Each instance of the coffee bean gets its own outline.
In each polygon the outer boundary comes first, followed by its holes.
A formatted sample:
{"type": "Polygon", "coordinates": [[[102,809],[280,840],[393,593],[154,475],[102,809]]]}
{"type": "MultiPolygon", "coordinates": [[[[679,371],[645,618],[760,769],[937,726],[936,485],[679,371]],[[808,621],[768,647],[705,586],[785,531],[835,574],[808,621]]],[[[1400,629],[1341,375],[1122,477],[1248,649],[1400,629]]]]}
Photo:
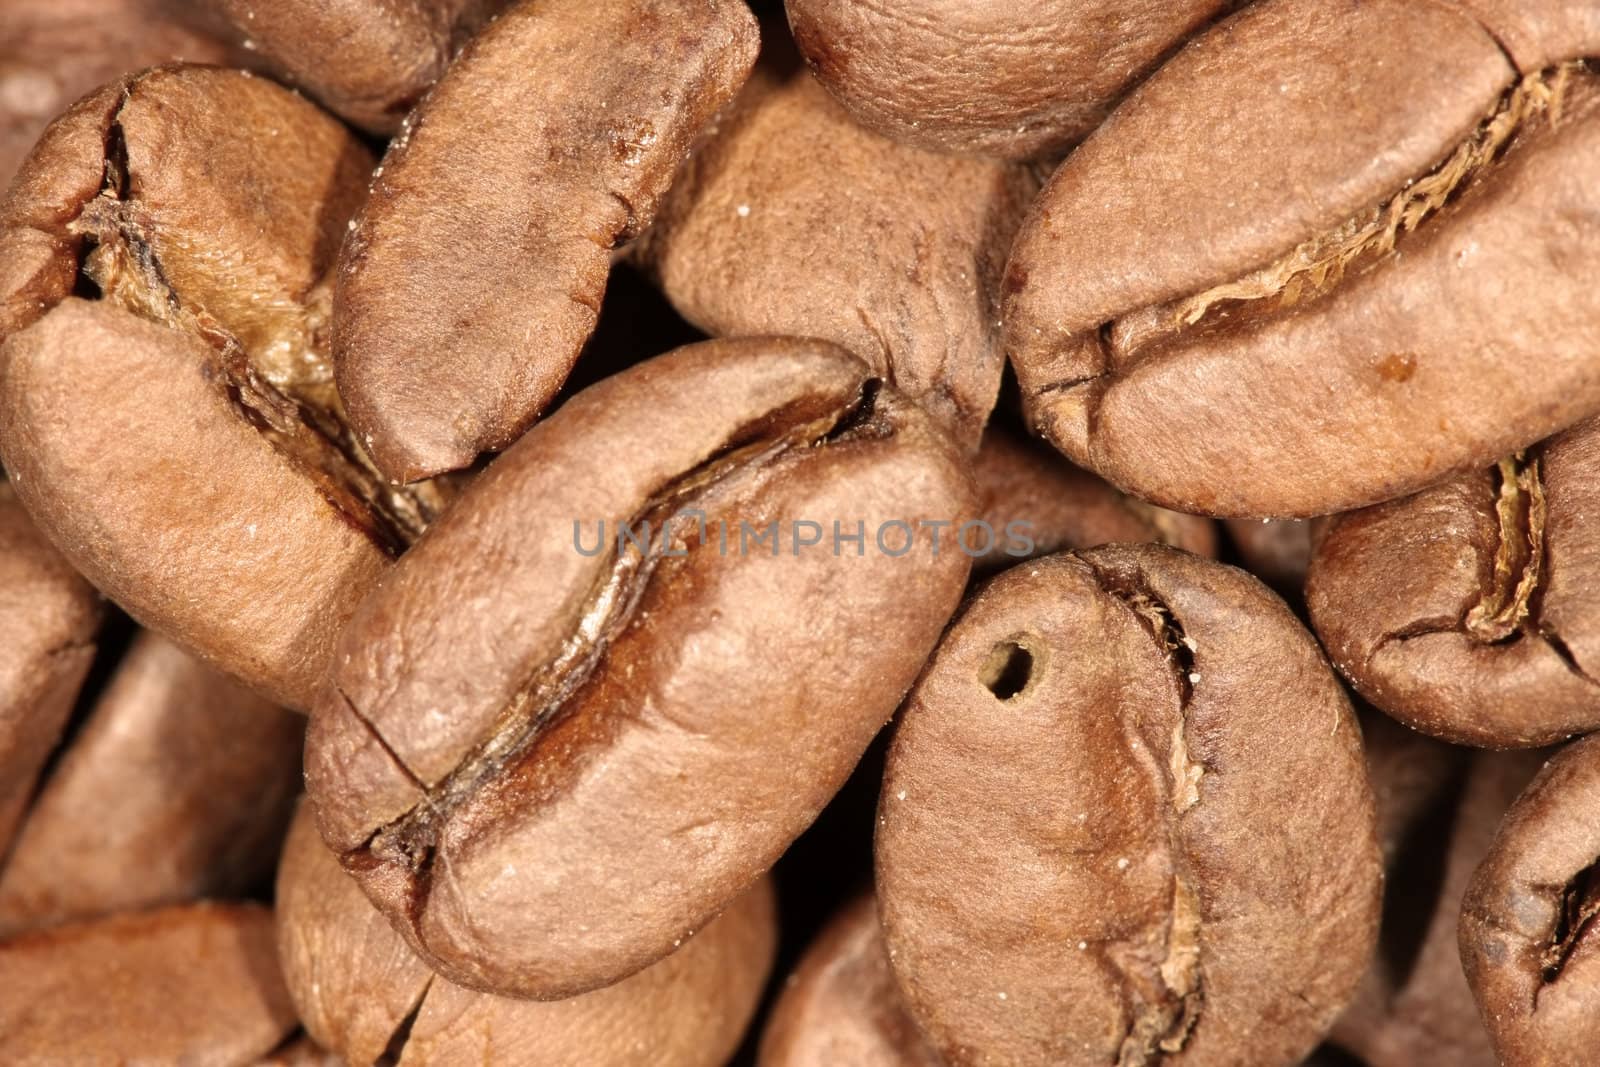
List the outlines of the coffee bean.
{"type": "MultiPolygon", "coordinates": [[[[1440,824],[1446,824],[1455,816],[1464,783],[1470,774],[1474,754],[1469,750],[1444,743],[1417,732],[1354,699],[1362,728],[1365,760],[1377,816],[1377,833],[1386,871],[1410,861],[1425,861],[1417,853],[1442,849],[1440,824]]],[[[1411,888],[1410,880],[1402,880],[1404,888],[1411,888]]]]}
{"type": "Polygon", "coordinates": [[[640,365],[577,395],[484,473],[356,614],[307,736],[307,781],[325,840],[434,969],[466,987],[545,999],[574,994],[615,981],[663,957],[749,885],[814,818],[892,712],[955,605],[969,567],[948,531],[935,555],[933,524],[970,518],[973,494],[964,463],[919,409],[841,350],[819,341],[707,341],[640,365]],[[618,523],[649,524],[649,547],[588,542],[599,519],[614,540],[618,523]],[[802,522],[812,522],[822,543],[801,549],[802,522]],[[583,921],[571,922],[571,901],[584,900],[583,921]]]}
{"type": "Polygon", "coordinates": [[[260,53],[291,83],[301,86],[333,112],[373,132],[391,133],[446,68],[456,50],[505,4],[503,0],[211,0],[201,0],[231,26],[250,50],[260,53]]]}
{"type": "Polygon", "coordinates": [[[904,707],[885,771],[877,843],[877,886],[891,959],[912,1013],[949,1064],[1206,1063],[1293,1064],[1310,1052],[1351,994],[1370,956],[1377,929],[1381,873],[1358,725],[1318,648],[1280,601],[1243,573],[1160,545],[1112,546],[1033,561],[996,577],[972,599],[947,634],[904,707]]]}
{"type": "Polygon", "coordinates": [[[1273,520],[1231,519],[1224,522],[1228,536],[1247,569],[1280,594],[1294,603],[1301,601],[1311,556],[1311,524],[1305,520],[1283,519],[1273,520]]]}
{"type": "Polygon", "coordinates": [[[1495,1067],[1497,1062],[1464,976],[1457,948],[1457,924],[1462,896],[1505,811],[1540,764],[1541,757],[1533,752],[1475,754],[1429,739],[1375,713],[1363,718],[1369,770],[1377,804],[1386,871],[1385,905],[1378,952],[1351,1003],[1333,1028],[1329,1040],[1356,1055],[1369,1067],[1404,1067],[1431,1062],[1467,1067],[1495,1067]]]}
{"type": "Polygon", "coordinates": [[[775,903],[770,881],[764,879],[736,899],[724,913],[672,955],[631,977],[602,990],[553,1003],[509,999],[464,989],[427,970],[320,841],[308,809],[302,809],[291,830],[278,879],[277,942],[289,988],[310,1035],[352,1064],[397,1063],[399,1067],[494,1063],[503,1067],[573,1064],[598,1067],[650,1064],[665,1067],[714,1067],[727,1061],[753,1012],[772,959],[776,938],[775,903]]]}
{"type": "Polygon", "coordinates": [[[1033,424],[1069,457],[1136,495],[1182,511],[1235,517],[1310,516],[1363,506],[1416,491],[1455,472],[1488,464],[1600,410],[1600,367],[1594,358],[1600,294],[1586,270],[1600,226],[1600,186],[1575,178],[1600,168],[1600,75],[1577,60],[1600,55],[1600,35],[1550,39],[1532,67],[1514,66],[1496,36],[1459,8],[1389,0],[1264,0],[1198,38],[1144,84],[1057,170],[1020,232],[1007,269],[1006,342],[1033,424]]]}
{"type": "MultiPolygon", "coordinates": [[[[1212,558],[1217,552],[1217,525],[1209,519],[1172,512],[1124,494],[1097,477],[1070,464],[1052,450],[990,426],[985,433],[973,465],[980,496],[980,518],[993,533],[990,550],[974,558],[974,570],[981,576],[1016,564],[1022,559],[1115,542],[1161,542],[1212,558]]],[[[979,533],[973,533],[974,547],[979,543],[979,533]]]]}
{"type": "Polygon", "coordinates": [[[1016,158],[1060,155],[1100,123],[1119,97],[1151,71],[1186,38],[1240,0],[1139,0],[1133,2],[1053,0],[1021,6],[998,0],[896,0],[868,5],[841,0],[787,0],[786,8],[795,39],[816,76],[864,126],[901,141],[932,149],[1016,158]]]}
{"type": "Polygon", "coordinates": [[[844,1063],[857,1067],[942,1067],[940,1062],[905,1009],[891,968],[872,896],[858,898],[829,923],[789,979],[762,1036],[758,1067],[833,1067],[844,1063]]]}
{"type": "Polygon", "coordinates": [[[245,73],[190,67],[151,71],[111,86],[80,102],[44,136],[0,210],[0,451],[20,496],[51,541],[99,588],[143,623],[286,705],[306,707],[336,635],[361,595],[444,502],[439,487],[395,490],[382,483],[345,423],[325,356],[332,260],[347,219],[360,201],[371,156],[347,131],[299,97],[245,73]]]}
{"type": "Polygon", "coordinates": [[[0,0],[0,1063],[578,1067],[1354,1067],[1587,1065],[1600,1035],[1600,829],[1600,709],[1600,546],[1600,286],[1600,3],[1595,0],[1131,0],[784,2],[683,0],[0,0]]]}
{"type": "Polygon", "coordinates": [[[269,876],[299,782],[303,717],[274,707],[156,636],[145,634],[136,640],[100,700],[33,802],[9,856],[0,865],[0,937],[19,930],[209,896],[247,893],[269,876]]]}
{"type": "Polygon", "coordinates": [[[1460,918],[1460,959],[1501,1063],[1539,1067],[1587,1063],[1600,1039],[1600,955],[1597,951],[1595,918],[1600,911],[1600,738],[1589,737],[1567,746],[1546,764],[1511,808],[1466,891],[1460,918]]]}
{"type": "Polygon", "coordinates": [[[274,957],[271,913],[261,906],[209,904],[186,905],[64,926],[0,942],[0,1035],[4,1035],[4,1060],[19,1067],[55,1067],[62,1064],[179,1063],[207,1067],[247,1063],[273,1049],[295,1028],[294,1011],[274,957]]]}
{"type": "Polygon", "coordinates": [[[747,76],[758,46],[755,20],[739,0],[522,0],[473,42],[391,145],[343,251],[334,311],[334,344],[340,392],[381,470],[399,482],[469,465],[481,451],[502,449],[518,437],[556,394],[595,325],[614,248],[642,232],[693,139],[747,76]]]}
{"type": "Polygon", "coordinates": [[[684,317],[713,336],[773,334],[820,337],[845,346],[927,409],[965,445],[975,448],[998,390],[1002,364],[996,291],[1006,249],[1037,182],[1025,168],[913,149],[862,130],[804,71],[794,72],[775,46],[675,181],[657,221],[633,254],[660,279],[663,290],[684,317]]]}
{"type": "Polygon", "coordinates": [[[104,610],[94,590],[49,546],[18,503],[10,483],[0,482],[0,647],[6,651],[0,658],[0,858],[7,853],[34,789],[37,775],[64,728],[78,691],[95,655],[94,637],[104,610]]]}
{"type": "Polygon", "coordinates": [[[1600,419],[1592,419],[1490,468],[1456,478],[1414,496],[1336,517],[1321,535],[1306,588],[1312,619],[1333,660],[1368,700],[1415,728],[1458,743],[1502,747],[1545,744],[1600,727],[1600,604],[1594,593],[1600,574],[1600,535],[1592,520],[1600,506],[1600,419]]]}

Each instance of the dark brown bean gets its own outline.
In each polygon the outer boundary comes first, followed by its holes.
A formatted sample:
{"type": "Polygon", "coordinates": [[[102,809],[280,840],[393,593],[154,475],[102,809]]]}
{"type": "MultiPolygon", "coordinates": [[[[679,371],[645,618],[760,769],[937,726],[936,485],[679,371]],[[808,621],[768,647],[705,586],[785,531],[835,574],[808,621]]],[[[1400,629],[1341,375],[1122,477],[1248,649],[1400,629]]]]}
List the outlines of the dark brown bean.
{"type": "Polygon", "coordinates": [[[1369,1067],[1410,1067],[1424,1063],[1447,1063],[1455,1067],[1496,1067],[1497,1063],[1462,970],[1456,942],[1461,898],[1505,811],[1542,762],[1538,753],[1472,753],[1426,737],[1375,713],[1363,719],[1386,867],[1386,898],[1378,953],[1351,1003],[1335,1025],[1330,1039],[1369,1067]]]}
{"type": "Polygon", "coordinates": [[[871,894],[858,898],[829,923],[790,976],[765,1028],[758,1058],[759,1067],[943,1067],[905,1010],[890,964],[871,894]]]}
{"type": "Polygon", "coordinates": [[[228,22],[252,51],[259,53],[292,83],[301,86],[333,112],[373,132],[392,133],[412,107],[444,71],[456,50],[507,0],[201,0],[228,22]]]}
{"type": "Polygon", "coordinates": [[[1336,517],[1321,534],[1306,588],[1311,618],[1332,659],[1369,701],[1415,728],[1458,743],[1497,747],[1541,745],[1600,727],[1600,532],[1593,519],[1600,511],[1600,419],[1592,419],[1490,469],[1459,477],[1408,498],[1336,517]]]}
{"type": "Polygon", "coordinates": [[[1600,877],[1600,736],[1573,742],[1549,761],[1513,805],[1464,895],[1459,929],[1461,961],[1500,1061],[1520,1067],[1566,1067],[1591,1062],[1600,1036],[1600,877]]]}
{"type": "Polygon", "coordinates": [[[24,503],[56,546],[105,593],[145,624],[288,706],[304,708],[326,664],[333,639],[359,597],[444,501],[440,489],[391,490],[377,477],[342,418],[325,355],[332,261],[347,220],[359,203],[371,156],[344,128],[301,98],[247,73],[188,67],[150,71],[106,88],[76,105],[43,138],[0,208],[0,450],[24,503]]]}
{"type": "Polygon", "coordinates": [[[1421,835],[1429,848],[1439,848],[1438,834],[1433,832],[1434,825],[1451,819],[1472,763],[1472,751],[1444,743],[1416,731],[1354,699],[1362,727],[1365,759],[1376,810],[1378,839],[1387,871],[1409,859],[1421,835]]]}
{"type": "Polygon", "coordinates": [[[0,647],[6,651],[0,657],[0,857],[6,855],[32,793],[41,767],[58,740],[95,653],[94,636],[104,612],[96,592],[46,542],[17,501],[10,484],[0,480],[0,647]]]}
{"type": "Polygon", "coordinates": [[[890,955],[911,1012],[950,1064],[1293,1064],[1309,1053],[1350,996],[1370,957],[1377,930],[1381,871],[1357,722],[1319,649],[1281,602],[1245,573],[1162,546],[1129,544],[1036,560],[1008,571],[982,589],[951,627],[901,713],[884,780],[877,840],[878,893],[890,955]]]}
{"type": "Polygon", "coordinates": [[[24,929],[214,895],[223,896],[251,891],[270,873],[299,783],[304,718],[272,706],[156,636],[140,636],[34,802],[8,857],[0,867],[0,937],[24,929]]]}
{"type": "Polygon", "coordinates": [[[972,466],[980,497],[980,517],[995,534],[992,550],[974,558],[975,575],[983,575],[1016,564],[1021,559],[1116,542],[1156,542],[1170,544],[1202,556],[1216,557],[1217,525],[1209,519],[1172,512],[1124,494],[1097,477],[1070,464],[1053,450],[991,426],[986,432],[972,466]],[[1013,523],[1026,523],[1011,536],[1007,532],[1013,523]]]}
{"type": "Polygon", "coordinates": [[[1003,0],[887,0],[873,4],[846,0],[787,0],[786,8],[796,41],[817,77],[864,126],[901,141],[931,149],[1018,158],[1059,155],[1099,124],[1119,97],[1151,71],[1188,36],[1241,0],[1052,0],[1022,5],[1003,0]]]}
{"type": "Polygon", "coordinates": [[[996,296],[1004,255],[1037,182],[1027,168],[916,150],[863,130],[802,70],[794,72],[771,46],[753,78],[680,175],[635,255],[658,277],[666,294],[684,317],[713,336],[775,334],[819,337],[842,344],[923,405],[964,444],[975,448],[998,391],[1002,364],[996,296]]]}
{"type": "Polygon", "coordinates": [[[971,479],[957,451],[918,408],[841,349],[816,340],[751,339],[694,344],[616,375],[574,397],[486,471],[356,613],[307,736],[307,781],[325,840],[434,969],[462,986],[544,999],[572,995],[613,982],[663,957],[755,880],[823,808],[897,704],[957,602],[970,566],[948,532],[938,553],[932,521],[959,523],[973,514],[971,479]],[[834,538],[801,550],[802,521],[866,534],[858,548],[834,538]],[[647,521],[650,550],[614,543],[618,523],[647,521]]]}
{"type": "Polygon", "coordinates": [[[334,345],[339,387],[354,422],[383,472],[400,482],[467,466],[482,451],[502,449],[517,438],[554,397],[594,327],[611,262],[611,249],[642,232],[696,135],[742,84],[756,57],[759,31],[741,0],[521,0],[474,41],[388,149],[366,206],[344,246],[335,301],[334,345]]]}
{"type": "Polygon", "coordinates": [[[1534,66],[1514,67],[1495,35],[1459,7],[1394,0],[1263,0],[1201,36],[1137,90],[1056,172],[1020,232],[1007,270],[1006,341],[1033,424],[1071,458],[1132,493],[1180,511],[1237,517],[1321,515],[1394,498],[1526,446],[1600,410],[1600,290],[1588,275],[1600,228],[1600,186],[1578,178],[1600,168],[1600,73],[1573,60],[1600,55],[1600,35],[1551,39],[1534,66]]]}
{"type": "Polygon", "coordinates": [[[1229,519],[1224,524],[1231,541],[1247,569],[1291,602],[1297,603],[1303,598],[1305,581],[1312,553],[1312,525],[1308,520],[1286,519],[1229,519]]]}
{"type": "Polygon", "coordinates": [[[19,1067],[145,1063],[225,1067],[251,1061],[275,1048],[295,1027],[294,1012],[274,955],[271,912],[260,906],[205,903],[125,915],[24,935],[0,944],[0,1025],[5,1063],[19,1067]]]}
{"type": "Polygon", "coordinates": [[[772,960],[776,939],[775,902],[770,879],[760,881],[678,951],[636,975],[601,990],[552,1003],[509,999],[464,989],[430,972],[361,892],[318,837],[308,809],[302,810],[290,833],[278,879],[277,943],[289,988],[310,1035],[355,1066],[387,1061],[401,1067],[493,1064],[504,1067],[582,1064],[586,1067],[718,1067],[727,1061],[754,1011],[772,960]]]}

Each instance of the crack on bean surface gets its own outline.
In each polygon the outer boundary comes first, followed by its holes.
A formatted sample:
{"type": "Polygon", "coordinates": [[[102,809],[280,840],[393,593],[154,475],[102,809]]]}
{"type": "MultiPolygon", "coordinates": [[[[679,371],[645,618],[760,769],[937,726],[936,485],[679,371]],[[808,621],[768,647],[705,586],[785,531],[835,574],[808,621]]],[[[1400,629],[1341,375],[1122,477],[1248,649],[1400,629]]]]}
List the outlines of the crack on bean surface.
{"type": "Polygon", "coordinates": [[[411,1034],[423,1008],[426,997],[432,986],[435,976],[430,973],[426,977],[408,1011],[398,1020],[383,1051],[375,1062],[374,1067],[395,1067],[400,1063],[411,1034]]]}
{"type": "Polygon", "coordinates": [[[610,646],[634,621],[655,570],[664,558],[681,558],[693,550],[706,531],[687,514],[716,489],[733,481],[751,478],[793,452],[891,436],[895,430],[878,405],[879,379],[869,379],[843,408],[816,418],[782,408],[741,428],[694,468],[661,486],[626,522],[631,529],[651,532],[644,547],[629,538],[612,545],[589,588],[572,629],[553,655],[534,665],[524,683],[502,709],[485,739],[463,757],[447,775],[423,789],[423,799],[402,815],[374,831],[365,843],[342,857],[347,869],[360,870],[376,864],[395,864],[410,872],[410,914],[419,917],[430,895],[440,832],[454,811],[523,761],[547,730],[576,705],[581,692],[597,677],[610,646]]]}
{"type": "Polygon", "coordinates": [[[1575,654],[1563,638],[1553,630],[1541,630],[1539,636],[1561,661],[1568,671],[1586,684],[1600,687],[1600,680],[1587,672],[1579,662],[1575,654]]]}
{"type": "Polygon", "coordinates": [[[1278,259],[1243,276],[1180,299],[1132,311],[1100,327],[1103,348],[1126,357],[1182,331],[1203,328],[1212,320],[1245,312],[1264,314],[1306,303],[1332,292],[1348,274],[1391,257],[1404,240],[1493,168],[1525,133],[1560,122],[1563,101],[1577,77],[1594,82],[1593,66],[1578,60],[1526,75],[1499,97],[1474,130],[1428,173],[1409,181],[1399,192],[1328,231],[1309,238],[1278,259]]]}
{"type": "Polygon", "coordinates": [[[1580,871],[1569,881],[1562,891],[1556,926],[1541,958],[1541,982],[1546,986],[1559,980],[1566,964],[1595,927],[1596,918],[1600,916],[1600,858],[1580,871]]]}
{"type": "MultiPolygon", "coordinates": [[[[1118,574],[1095,568],[1101,586],[1132,612],[1155,644],[1177,687],[1178,705],[1170,741],[1168,765],[1171,811],[1166,820],[1169,853],[1172,858],[1172,894],[1159,963],[1151,961],[1158,986],[1136,971],[1121,965],[1125,988],[1133,1000],[1131,1017],[1118,1047],[1116,1067],[1144,1067],[1181,1052],[1204,1010],[1205,996],[1202,951],[1202,911],[1197,891],[1183,869],[1182,817],[1201,801],[1200,786],[1207,769],[1190,755],[1186,734],[1190,704],[1199,678],[1195,660],[1197,647],[1170,606],[1136,576],[1118,574]]],[[[1135,960],[1143,956],[1139,946],[1131,947],[1135,960]]]]}
{"type": "Polygon", "coordinates": [[[1476,643],[1504,646],[1526,639],[1541,641],[1575,677],[1589,685],[1600,685],[1600,681],[1586,672],[1563,637],[1543,621],[1540,608],[1546,589],[1547,565],[1545,540],[1549,508],[1542,479],[1542,458],[1519,453],[1501,460],[1492,471],[1496,544],[1487,582],[1477,601],[1459,617],[1436,616],[1418,619],[1381,635],[1365,659],[1369,664],[1389,645],[1442,634],[1460,633],[1476,643]]]}
{"type": "Polygon", "coordinates": [[[1538,457],[1529,459],[1521,453],[1501,460],[1494,470],[1497,543],[1487,589],[1465,616],[1464,627],[1475,639],[1487,643],[1499,643],[1515,638],[1529,625],[1544,569],[1544,535],[1547,513],[1538,457]]]}
{"type": "Polygon", "coordinates": [[[207,370],[218,381],[235,411],[292,465],[306,475],[339,517],[391,556],[398,556],[449,502],[448,482],[393,487],[380,475],[351,428],[335,388],[327,354],[332,295],[332,268],[297,302],[252,306],[267,325],[242,337],[191,295],[177,291],[156,252],[153,218],[134,192],[122,115],[143,81],[136,81],[127,87],[109,120],[104,143],[104,174],[99,194],[83,204],[67,230],[81,240],[77,292],[84,297],[103,300],[142,319],[201,338],[214,357],[207,370]]]}

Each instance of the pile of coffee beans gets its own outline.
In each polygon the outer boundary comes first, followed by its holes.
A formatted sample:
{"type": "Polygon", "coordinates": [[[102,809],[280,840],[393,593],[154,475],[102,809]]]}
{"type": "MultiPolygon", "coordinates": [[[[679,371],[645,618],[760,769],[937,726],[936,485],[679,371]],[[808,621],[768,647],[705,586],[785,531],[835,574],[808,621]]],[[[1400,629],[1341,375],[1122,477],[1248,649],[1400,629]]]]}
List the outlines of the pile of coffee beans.
{"type": "Polygon", "coordinates": [[[0,1064],[576,1067],[1590,1067],[1600,1063],[1600,0],[0,0],[0,1064]]]}

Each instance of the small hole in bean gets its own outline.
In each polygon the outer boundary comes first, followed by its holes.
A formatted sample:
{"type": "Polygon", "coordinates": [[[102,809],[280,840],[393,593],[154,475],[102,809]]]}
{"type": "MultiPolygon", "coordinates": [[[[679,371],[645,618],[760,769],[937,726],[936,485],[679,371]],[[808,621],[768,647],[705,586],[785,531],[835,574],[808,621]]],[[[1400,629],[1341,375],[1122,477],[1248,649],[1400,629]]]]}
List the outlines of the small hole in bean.
{"type": "Polygon", "coordinates": [[[1025,689],[1030,684],[1034,663],[1033,656],[1025,647],[1013,641],[1006,641],[995,646],[979,675],[981,681],[998,700],[1010,700],[1025,689]]]}

